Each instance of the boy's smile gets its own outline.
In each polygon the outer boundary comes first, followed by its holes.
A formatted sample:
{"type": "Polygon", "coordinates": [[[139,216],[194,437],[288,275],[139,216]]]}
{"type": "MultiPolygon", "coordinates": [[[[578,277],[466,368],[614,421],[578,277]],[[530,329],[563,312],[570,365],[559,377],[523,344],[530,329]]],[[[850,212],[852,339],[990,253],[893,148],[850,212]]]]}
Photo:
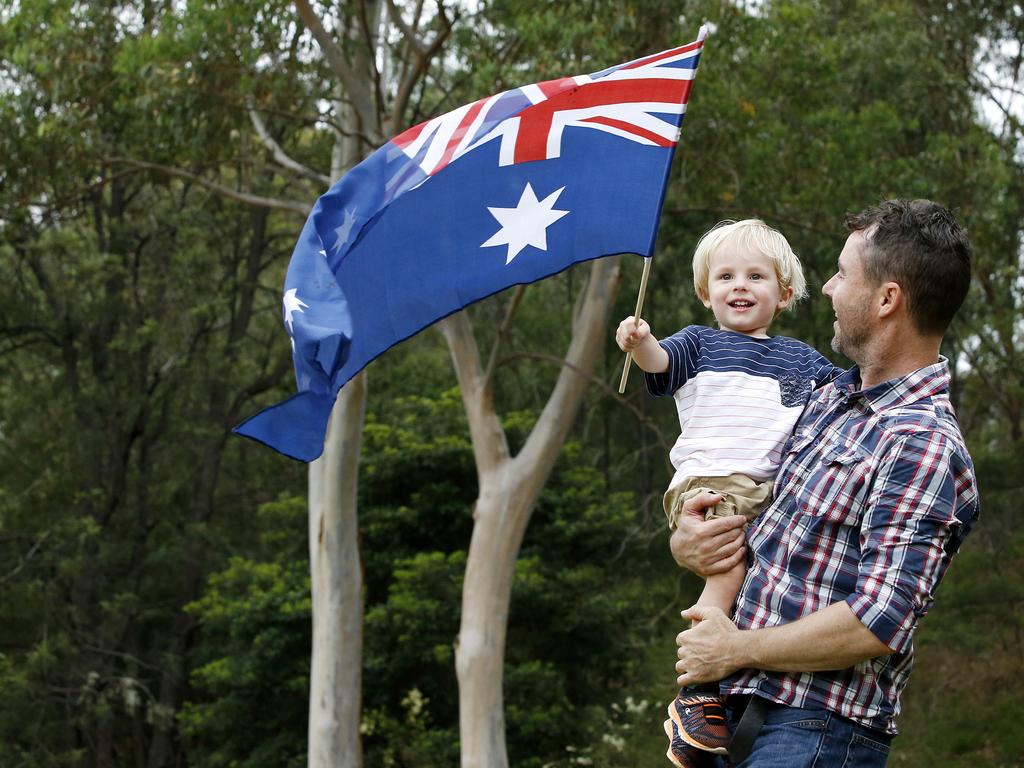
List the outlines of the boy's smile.
{"type": "Polygon", "coordinates": [[[711,257],[709,268],[709,279],[706,294],[701,296],[704,305],[712,311],[719,325],[723,329],[757,337],[767,337],[767,329],[776,313],[788,304],[792,296],[792,287],[783,290],[780,286],[774,262],[771,258],[763,254],[742,249],[732,250],[723,248],[711,257]]]}

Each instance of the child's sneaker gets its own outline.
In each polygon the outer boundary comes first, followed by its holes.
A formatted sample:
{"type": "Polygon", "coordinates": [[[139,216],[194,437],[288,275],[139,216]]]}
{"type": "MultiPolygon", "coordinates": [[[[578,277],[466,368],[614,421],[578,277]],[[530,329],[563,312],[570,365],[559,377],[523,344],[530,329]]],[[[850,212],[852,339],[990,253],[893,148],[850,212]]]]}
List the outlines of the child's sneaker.
{"type": "Polygon", "coordinates": [[[669,719],[664,722],[664,729],[671,742],[665,756],[678,768],[713,768],[712,757],[710,753],[696,748],[687,743],[681,738],[677,726],[669,719]]]}
{"type": "Polygon", "coordinates": [[[683,688],[668,708],[669,716],[682,740],[697,749],[716,754],[727,754],[730,736],[725,709],[719,697],[683,688]]]}

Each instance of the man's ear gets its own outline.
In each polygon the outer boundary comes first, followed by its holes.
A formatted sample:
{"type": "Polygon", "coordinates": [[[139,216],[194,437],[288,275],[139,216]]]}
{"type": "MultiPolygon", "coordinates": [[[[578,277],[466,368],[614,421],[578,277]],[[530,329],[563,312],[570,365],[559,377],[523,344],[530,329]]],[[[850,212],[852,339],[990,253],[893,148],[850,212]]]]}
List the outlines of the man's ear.
{"type": "Polygon", "coordinates": [[[881,284],[877,290],[876,295],[878,302],[878,316],[880,319],[889,317],[899,309],[905,306],[906,298],[899,284],[894,282],[886,282],[881,284]]]}

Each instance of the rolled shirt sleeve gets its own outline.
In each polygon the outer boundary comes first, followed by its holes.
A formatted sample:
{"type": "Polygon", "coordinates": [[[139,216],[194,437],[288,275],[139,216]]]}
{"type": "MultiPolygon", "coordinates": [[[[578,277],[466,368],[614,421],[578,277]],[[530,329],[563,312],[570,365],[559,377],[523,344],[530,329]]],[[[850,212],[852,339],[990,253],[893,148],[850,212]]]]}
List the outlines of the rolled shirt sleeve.
{"type": "Polygon", "coordinates": [[[861,554],[856,591],[845,600],[866,627],[895,653],[908,650],[916,624],[932,606],[935,592],[952,558],[978,515],[978,503],[976,485],[958,481],[970,468],[970,460],[940,431],[918,431],[898,438],[881,465],[862,520],[860,534],[861,554]]]}

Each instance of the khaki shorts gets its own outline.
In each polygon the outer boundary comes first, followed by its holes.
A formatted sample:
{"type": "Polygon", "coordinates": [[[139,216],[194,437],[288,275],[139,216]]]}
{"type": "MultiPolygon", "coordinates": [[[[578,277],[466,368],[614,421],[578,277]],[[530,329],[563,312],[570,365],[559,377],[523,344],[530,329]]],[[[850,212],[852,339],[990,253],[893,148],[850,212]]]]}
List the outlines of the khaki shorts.
{"type": "Polygon", "coordinates": [[[669,489],[664,496],[663,503],[670,529],[674,529],[684,503],[704,491],[709,491],[724,495],[722,501],[706,510],[705,518],[709,519],[739,514],[745,516],[749,522],[758,516],[771,502],[772,481],[759,482],[741,474],[732,474],[724,477],[692,477],[669,489]]]}

